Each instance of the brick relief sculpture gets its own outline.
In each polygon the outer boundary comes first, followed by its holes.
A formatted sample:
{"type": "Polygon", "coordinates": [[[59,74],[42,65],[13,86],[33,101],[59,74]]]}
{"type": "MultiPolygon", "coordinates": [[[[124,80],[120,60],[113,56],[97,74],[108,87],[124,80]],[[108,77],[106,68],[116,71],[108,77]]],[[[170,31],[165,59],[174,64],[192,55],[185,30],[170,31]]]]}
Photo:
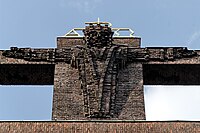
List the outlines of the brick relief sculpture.
{"type": "Polygon", "coordinates": [[[2,55],[8,58],[22,59],[28,61],[39,62],[41,61],[55,64],[54,80],[53,117],[52,119],[64,120],[69,119],[123,119],[140,120],[145,119],[143,84],[143,64],[150,62],[163,62],[174,61],[185,58],[192,58],[198,55],[196,51],[188,49],[184,47],[152,47],[142,48],[127,44],[122,44],[114,43],[113,35],[114,33],[108,23],[102,22],[97,22],[95,23],[87,23],[89,24],[83,31],[84,35],[83,40],[83,45],[76,45],[65,47],[61,47],[49,49],[41,49],[23,48],[11,47],[11,49],[3,51],[2,55]]]}

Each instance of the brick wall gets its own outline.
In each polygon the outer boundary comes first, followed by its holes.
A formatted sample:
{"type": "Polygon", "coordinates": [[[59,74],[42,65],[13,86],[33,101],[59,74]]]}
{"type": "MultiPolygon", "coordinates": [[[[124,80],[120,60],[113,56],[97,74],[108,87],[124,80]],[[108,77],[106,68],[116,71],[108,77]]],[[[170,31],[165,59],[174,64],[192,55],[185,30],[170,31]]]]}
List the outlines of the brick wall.
{"type": "Polygon", "coordinates": [[[70,64],[63,63],[59,63],[55,65],[54,85],[53,99],[53,103],[52,118],[53,120],[58,119],[56,120],[75,119],[82,119],[84,118],[83,109],[84,104],[83,103],[83,98],[82,91],[80,85],[79,74],[77,69],[73,68],[72,68],[70,64]]]}
{"type": "MultiPolygon", "coordinates": [[[[60,63],[55,65],[54,86],[53,103],[52,120],[65,120],[82,119],[80,120],[87,119],[91,119],[84,116],[84,112],[83,91],[80,86],[79,74],[77,69],[72,68],[70,64],[60,63]]],[[[144,94],[143,89],[143,69],[141,63],[131,63],[125,68],[119,72],[118,83],[116,90],[116,99],[114,108],[115,112],[114,113],[114,117],[108,119],[112,119],[135,120],[145,120],[144,94]]],[[[101,118],[104,119],[106,118],[101,118]]]]}
{"type": "Polygon", "coordinates": [[[20,121],[22,122],[0,122],[0,133],[30,133],[35,132],[40,133],[41,132],[50,133],[89,133],[87,132],[94,133],[199,133],[200,131],[200,122],[175,122],[171,121],[159,122],[138,121],[114,121],[95,121],[97,122],[83,121],[73,121],[69,122],[65,121],[61,122],[57,121],[57,122],[53,121],[45,122],[24,122],[20,121]]]}
{"type": "Polygon", "coordinates": [[[116,109],[116,114],[118,118],[118,119],[139,120],[145,120],[145,112],[144,101],[143,82],[143,71],[142,64],[140,63],[130,63],[132,64],[128,64],[127,67],[123,70],[119,72],[118,85],[116,92],[116,101],[115,105],[116,109]]]}
{"type": "Polygon", "coordinates": [[[70,46],[83,45],[84,44],[83,37],[82,38],[80,37],[76,37],[78,38],[74,37],[69,38],[71,37],[57,37],[57,48],[70,47],[70,46]]]}
{"type": "MultiPolygon", "coordinates": [[[[57,37],[57,48],[70,47],[70,46],[83,45],[84,43],[83,38],[81,37],[57,37]]],[[[117,37],[115,38],[114,36],[113,41],[114,39],[113,43],[116,44],[128,44],[133,47],[140,47],[141,45],[141,38],[137,37],[133,38],[128,37],[124,38],[126,37],[117,37]]]]}
{"type": "Polygon", "coordinates": [[[129,44],[129,46],[134,47],[140,47],[141,45],[141,38],[137,37],[131,38],[133,37],[114,37],[113,39],[113,43],[116,44],[129,44]]]}

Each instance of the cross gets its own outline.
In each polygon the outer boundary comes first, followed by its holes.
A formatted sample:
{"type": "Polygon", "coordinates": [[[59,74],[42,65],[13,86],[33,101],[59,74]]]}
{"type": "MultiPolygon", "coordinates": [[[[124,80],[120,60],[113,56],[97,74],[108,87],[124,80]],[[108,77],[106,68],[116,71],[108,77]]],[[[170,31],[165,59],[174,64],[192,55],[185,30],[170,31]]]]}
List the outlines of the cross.
{"type": "Polygon", "coordinates": [[[143,84],[147,85],[156,85],[160,84],[171,85],[179,84],[181,85],[196,84],[194,85],[200,84],[200,80],[199,76],[200,72],[199,57],[199,50],[189,50],[185,47],[150,47],[140,48],[141,38],[135,37],[135,36],[114,38],[112,28],[108,26],[109,22],[101,22],[98,18],[98,22],[87,22],[88,26],[87,25],[83,31],[84,37],[78,37],[65,36],[57,38],[57,48],[40,49],[26,48],[11,47],[10,50],[0,50],[0,72],[2,76],[0,78],[0,83],[4,85],[54,85],[53,104],[52,119],[60,120],[79,119],[112,119],[141,120],[145,119],[144,95],[143,88],[143,84]]]}

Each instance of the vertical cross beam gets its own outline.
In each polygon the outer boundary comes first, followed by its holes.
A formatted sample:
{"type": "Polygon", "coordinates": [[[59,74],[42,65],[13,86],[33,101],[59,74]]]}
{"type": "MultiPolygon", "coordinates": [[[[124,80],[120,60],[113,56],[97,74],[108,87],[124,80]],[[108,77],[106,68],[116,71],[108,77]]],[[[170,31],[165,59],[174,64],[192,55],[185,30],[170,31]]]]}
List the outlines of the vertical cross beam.
{"type": "Polygon", "coordinates": [[[144,94],[143,87],[143,68],[142,63],[129,63],[126,68],[119,72],[118,86],[116,92],[116,109],[118,115],[117,116],[118,119],[135,120],[145,120],[144,94]]]}
{"type": "MultiPolygon", "coordinates": [[[[70,64],[62,63],[57,63],[55,66],[54,85],[53,106],[52,119],[64,120],[75,119],[89,119],[85,116],[84,107],[84,96],[83,91],[81,87],[81,81],[79,78],[79,73],[78,69],[73,68],[70,64]]],[[[128,66],[119,71],[117,79],[118,81],[116,89],[116,94],[115,101],[112,106],[113,110],[114,109],[112,118],[108,119],[119,119],[140,120],[145,119],[144,101],[143,84],[142,63],[129,63],[128,66]]],[[[57,42],[58,48],[63,48],[70,44],[75,44],[79,39],[78,37],[73,39],[66,37],[59,37],[57,42]]],[[[80,38],[79,45],[84,45],[81,42],[82,38],[80,38]]],[[[124,38],[121,39],[122,43],[124,38]]],[[[135,38],[130,39],[131,40],[135,38]]]]}
{"type": "Polygon", "coordinates": [[[75,119],[79,119],[84,118],[83,115],[83,98],[82,91],[80,85],[79,74],[77,69],[73,68],[72,68],[70,64],[63,63],[59,63],[55,65],[54,84],[53,100],[53,104],[52,119],[54,120],[59,119],[57,120],[75,119]]]}

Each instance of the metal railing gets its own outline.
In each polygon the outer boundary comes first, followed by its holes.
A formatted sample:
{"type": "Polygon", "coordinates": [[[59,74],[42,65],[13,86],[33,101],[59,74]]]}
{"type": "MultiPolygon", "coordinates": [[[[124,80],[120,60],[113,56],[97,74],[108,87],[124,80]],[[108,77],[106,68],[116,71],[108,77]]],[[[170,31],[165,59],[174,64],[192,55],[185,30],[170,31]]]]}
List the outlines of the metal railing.
{"type": "MultiPolygon", "coordinates": [[[[134,37],[133,34],[134,36],[134,31],[132,29],[128,28],[112,28],[112,30],[114,33],[113,37],[134,37]],[[121,32],[129,32],[129,34],[127,35],[122,35],[121,32]]],[[[66,37],[83,37],[83,34],[78,33],[81,32],[82,32],[84,28],[75,28],[71,30],[64,35],[66,37]]]]}

